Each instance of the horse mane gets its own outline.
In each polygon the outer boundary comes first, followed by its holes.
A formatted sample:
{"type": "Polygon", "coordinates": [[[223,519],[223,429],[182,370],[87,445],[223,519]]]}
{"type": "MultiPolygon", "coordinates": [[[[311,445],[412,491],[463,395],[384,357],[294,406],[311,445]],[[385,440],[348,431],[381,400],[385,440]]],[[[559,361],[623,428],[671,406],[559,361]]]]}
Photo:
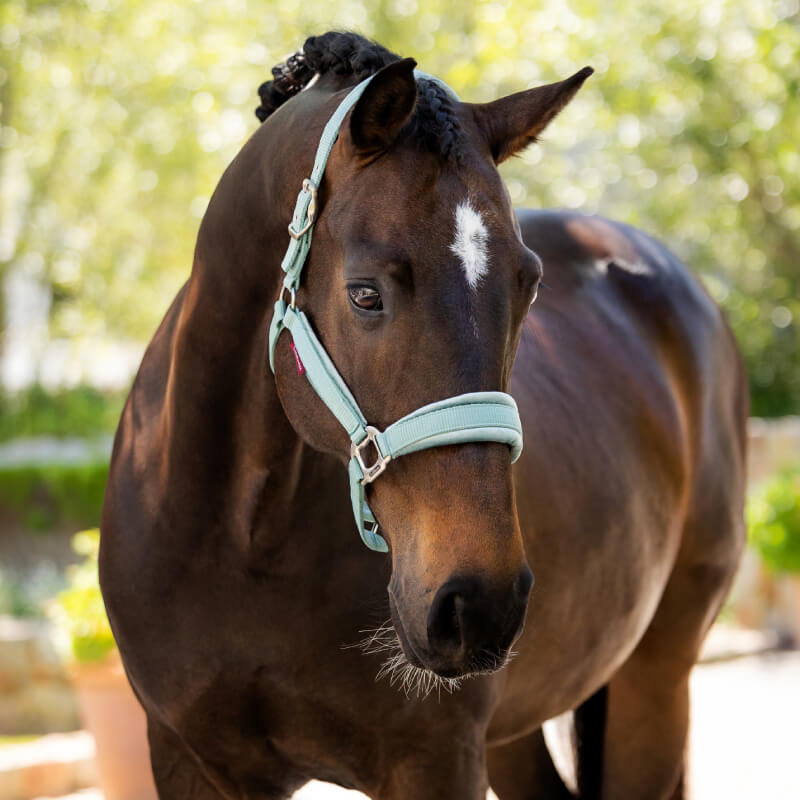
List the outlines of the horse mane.
{"type": "MultiPolygon", "coordinates": [[[[352,76],[355,81],[360,81],[392,62],[400,60],[400,56],[358,34],[332,31],[321,35],[309,37],[303,45],[303,49],[272,68],[273,79],[265,82],[257,89],[262,102],[255,112],[261,123],[281,105],[302,90],[316,74],[324,75],[330,72],[343,76],[352,76]]],[[[450,96],[434,81],[419,78],[417,104],[413,115],[404,131],[429,151],[441,156],[444,160],[462,161],[463,132],[450,96]]]]}

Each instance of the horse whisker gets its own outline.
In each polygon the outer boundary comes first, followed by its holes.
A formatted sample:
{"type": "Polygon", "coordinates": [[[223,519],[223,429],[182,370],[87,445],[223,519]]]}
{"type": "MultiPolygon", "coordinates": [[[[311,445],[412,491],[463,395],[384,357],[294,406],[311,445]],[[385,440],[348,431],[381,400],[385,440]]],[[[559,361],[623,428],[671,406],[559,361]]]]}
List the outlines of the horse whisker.
{"type": "Polygon", "coordinates": [[[390,686],[400,688],[409,699],[413,696],[423,699],[436,690],[440,698],[442,689],[449,693],[459,690],[463,679],[442,678],[430,670],[414,666],[409,663],[403,651],[390,618],[376,628],[360,630],[359,633],[366,634],[362,640],[354,644],[342,645],[343,649],[352,649],[357,648],[367,655],[387,653],[387,656],[379,668],[375,678],[376,682],[387,678],[390,686]]]}
{"type": "Polygon", "coordinates": [[[399,688],[408,698],[415,697],[423,700],[435,690],[440,699],[442,690],[448,693],[452,693],[460,689],[464,680],[478,675],[492,673],[508,665],[518,652],[510,650],[499,655],[488,650],[480,650],[472,657],[470,674],[455,678],[443,678],[430,670],[412,665],[405,656],[391,620],[390,618],[375,628],[362,629],[358,633],[365,634],[364,638],[355,644],[342,645],[343,649],[359,649],[366,655],[387,654],[376,674],[375,681],[388,680],[390,686],[399,688]]]}

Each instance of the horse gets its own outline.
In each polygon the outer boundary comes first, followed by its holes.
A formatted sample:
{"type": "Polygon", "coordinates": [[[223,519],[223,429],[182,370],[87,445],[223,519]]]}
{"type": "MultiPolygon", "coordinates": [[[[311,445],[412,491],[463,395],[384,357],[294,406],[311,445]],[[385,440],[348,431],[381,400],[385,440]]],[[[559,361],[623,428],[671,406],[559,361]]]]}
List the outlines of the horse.
{"type": "Polygon", "coordinates": [[[414,72],[417,64],[355,34],[330,32],[310,39],[261,86],[260,126],[225,170],[200,225],[192,269],[144,354],[115,438],[101,525],[100,579],[108,615],[129,681],[146,713],[153,774],[161,799],[287,798],[313,778],[385,799],[483,799],[490,786],[500,799],[582,798],[662,800],[685,797],[690,672],[732,580],[743,544],[747,388],[734,339],[720,310],[689,271],[664,245],[629,225],[571,211],[514,210],[496,166],[531,143],[575,94],[592,70],[486,103],[463,102],[437,79],[414,72]],[[514,464],[508,441],[462,439],[385,460],[375,454],[377,438],[356,446],[312,384],[294,333],[281,329],[274,340],[274,376],[269,364],[276,297],[282,309],[301,309],[329,361],[376,432],[420,408],[463,393],[508,393],[516,400],[525,446],[514,464]],[[289,243],[305,235],[290,214],[302,185],[313,238],[301,278],[287,290],[281,264],[289,243]],[[319,186],[308,182],[323,129],[356,85],[369,80],[341,123],[319,186]],[[353,486],[374,518],[379,554],[364,546],[353,527],[353,486]],[[347,483],[354,450],[383,474],[347,483]],[[550,720],[567,732],[565,758],[553,760],[550,720]]]}

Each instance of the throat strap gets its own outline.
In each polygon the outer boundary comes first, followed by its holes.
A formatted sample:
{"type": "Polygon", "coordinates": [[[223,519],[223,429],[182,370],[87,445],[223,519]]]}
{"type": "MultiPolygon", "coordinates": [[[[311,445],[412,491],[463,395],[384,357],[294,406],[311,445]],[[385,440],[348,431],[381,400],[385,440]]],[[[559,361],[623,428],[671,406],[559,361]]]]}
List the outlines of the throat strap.
{"type": "MultiPolygon", "coordinates": [[[[305,313],[296,307],[296,293],[310,245],[317,212],[317,193],[327,161],[343,120],[371,80],[371,76],[352,89],[340,104],[323,130],[310,178],[304,180],[289,229],[290,242],[282,263],[285,276],[280,298],[276,302],[269,332],[269,365],[274,374],[275,347],[282,331],[287,330],[291,335],[298,363],[316,393],[345,430],[351,442],[351,455],[348,468],[352,509],[359,533],[366,546],[376,551],[388,552],[387,543],[378,532],[378,524],[366,500],[366,486],[382,474],[392,459],[424,449],[470,442],[498,442],[509,446],[513,462],[522,451],[522,429],[516,404],[512,397],[502,392],[478,392],[459,395],[421,407],[380,431],[368,423],[356,400],[316,335],[305,313]]],[[[419,76],[441,82],[423,73],[419,76]]]]}

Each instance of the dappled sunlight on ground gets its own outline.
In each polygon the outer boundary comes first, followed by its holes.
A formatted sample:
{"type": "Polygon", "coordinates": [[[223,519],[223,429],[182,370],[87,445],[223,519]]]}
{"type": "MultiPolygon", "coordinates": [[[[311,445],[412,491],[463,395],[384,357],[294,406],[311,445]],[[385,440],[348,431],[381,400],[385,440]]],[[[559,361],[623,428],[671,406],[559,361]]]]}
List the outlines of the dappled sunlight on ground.
{"type": "Polygon", "coordinates": [[[694,800],[748,800],[754,798],[769,800],[797,800],[800,796],[800,768],[798,744],[800,740],[800,652],[768,654],[758,657],[705,665],[695,670],[692,681],[693,700],[692,705],[693,720],[690,769],[694,800]]]}

